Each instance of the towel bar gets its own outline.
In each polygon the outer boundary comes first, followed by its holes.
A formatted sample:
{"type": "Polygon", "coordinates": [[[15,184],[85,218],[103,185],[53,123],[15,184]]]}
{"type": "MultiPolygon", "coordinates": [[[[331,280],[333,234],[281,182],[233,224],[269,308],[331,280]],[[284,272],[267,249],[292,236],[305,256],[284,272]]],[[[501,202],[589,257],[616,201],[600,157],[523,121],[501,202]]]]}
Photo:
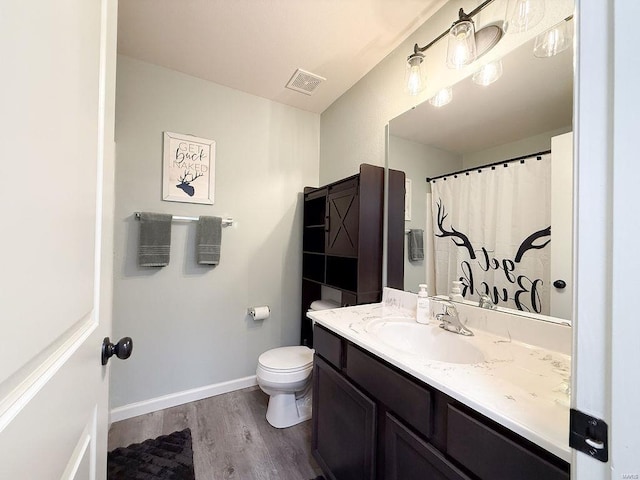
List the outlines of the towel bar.
{"type": "MultiPolygon", "coordinates": [[[[172,218],[173,221],[198,221],[200,217],[194,216],[181,216],[173,215],[172,218]]],[[[222,227],[232,226],[234,222],[233,218],[227,217],[228,218],[223,218],[221,223],[222,227]]],[[[136,220],[140,220],[141,212],[135,212],[134,215],[136,220]]]]}

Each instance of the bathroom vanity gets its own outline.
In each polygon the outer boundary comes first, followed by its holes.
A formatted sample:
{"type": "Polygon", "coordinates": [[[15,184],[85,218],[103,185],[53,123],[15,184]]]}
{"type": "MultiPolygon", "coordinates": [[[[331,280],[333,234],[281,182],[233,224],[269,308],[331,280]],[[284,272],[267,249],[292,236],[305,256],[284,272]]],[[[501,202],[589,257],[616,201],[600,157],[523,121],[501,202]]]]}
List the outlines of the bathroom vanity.
{"type": "MultiPolygon", "coordinates": [[[[328,479],[377,479],[410,480],[414,479],[551,480],[569,479],[568,417],[569,411],[567,387],[571,358],[565,353],[542,346],[533,346],[521,341],[531,320],[512,318],[502,326],[514,335],[510,338],[499,336],[484,316],[466,324],[475,331],[474,337],[464,337],[439,329],[435,321],[426,326],[417,324],[405,311],[378,303],[308,314],[315,322],[314,332],[313,423],[312,452],[328,479]]],[[[540,325],[544,329],[570,328],[559,325],[540,325]]],[[[554,338],[571,337],[558,329],[554,338]]]]}

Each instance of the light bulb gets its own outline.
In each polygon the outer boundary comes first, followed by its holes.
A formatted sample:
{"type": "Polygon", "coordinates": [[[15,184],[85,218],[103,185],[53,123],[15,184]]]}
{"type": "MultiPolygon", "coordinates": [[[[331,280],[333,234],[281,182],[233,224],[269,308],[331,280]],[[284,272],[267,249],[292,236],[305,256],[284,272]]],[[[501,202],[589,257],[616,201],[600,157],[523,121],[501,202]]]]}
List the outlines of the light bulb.
{"type": "Polygon", "coordinates": [[[507,7],[505,31],[512,33],[519,33],[527,31],[540,22],[544,16],[545,7],[544,0],[509,0],[507,7]]]}
{"type": "Polygon", "coordinates": [[[448,50],[447,55],[447,63],[448,67],[458,69],[473,62],[476,58],[475,29],[472,20],[462,20],[455,23],[451,28],[449,34],[448,50]]]}
{"type": "Polygon", "coordinates": [[[430,104],[436,107],[441,107],[451,102],[452,98],[452,91],[451,87],[446,87],[437,92],[434,96],[429,99],[430,104]]]}
{"type": "Polygon", "coordinates": [[[408,93],[413,96],[417,95],[426,87],[426,78],[423,66],[423,55],[418,53],[410,56],[407,61],[405,80],[405,88],[408,93]]]}
{"type": "Polygon", "coordinates": [[[503,69],[501,59],[500,59],[493,62],[486,64],[481,69],[474,73],[472,77],[472,81],[477,84],[483,86],[487,86],[495,82],[501,77],[503,73],[503,69]]]}
{"type": "Polygon", "coordinates": [[[539,35],[535,38],[534,49],[534,56],[541,58],[550,57],[555,55],[565,50],[571,46],[572,40],[571,28],[569,24],[565,19],[563,21],[539,35]]]}

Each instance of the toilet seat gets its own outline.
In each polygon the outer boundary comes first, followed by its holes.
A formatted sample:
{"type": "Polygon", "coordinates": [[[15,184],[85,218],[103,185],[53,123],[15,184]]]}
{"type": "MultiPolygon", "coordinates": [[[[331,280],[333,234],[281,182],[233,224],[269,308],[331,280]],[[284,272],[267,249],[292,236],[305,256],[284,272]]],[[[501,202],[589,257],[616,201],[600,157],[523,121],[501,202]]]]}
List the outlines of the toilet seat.
{"type": "Polygon", "coordinates": [[[295,373],[308,370],[312,367],[314,350],[304,346],[290,346],[288,347],[282,347],[270,350],[261,354],[258,360],[258,365],[264,371],[272,373],[295,373]]]}
{"type": "Polygon", "coordinates": [[[259,364],[259,367],[261,371],[278,374],[278,373],[283,374],[294,374],[299,372],[306,371],[312,369],[312,364],[305,367],[286,369],[272,368],[259,364]]]}

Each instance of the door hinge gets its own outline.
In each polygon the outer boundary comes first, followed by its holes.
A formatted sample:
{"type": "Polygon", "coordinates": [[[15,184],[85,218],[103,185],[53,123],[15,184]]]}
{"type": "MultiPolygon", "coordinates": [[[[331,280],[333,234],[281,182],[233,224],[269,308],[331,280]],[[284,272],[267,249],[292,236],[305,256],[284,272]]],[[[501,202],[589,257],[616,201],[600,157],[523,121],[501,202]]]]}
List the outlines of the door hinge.
{"type": "Polygon", "coordinates": [[[575,409],[570,409],[570,429],[569,446],[590,456],[602,462],[608,462],[608,427],[605,421],[591,416],[575,409]]]}

